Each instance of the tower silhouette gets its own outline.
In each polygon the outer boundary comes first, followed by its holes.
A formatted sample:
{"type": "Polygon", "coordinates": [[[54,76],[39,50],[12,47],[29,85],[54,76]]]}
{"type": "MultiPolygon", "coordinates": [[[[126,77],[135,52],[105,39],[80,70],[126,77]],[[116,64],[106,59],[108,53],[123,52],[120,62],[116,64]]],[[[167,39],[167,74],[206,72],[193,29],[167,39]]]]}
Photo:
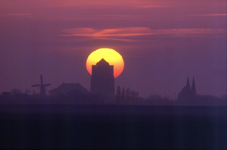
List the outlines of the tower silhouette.
{"type": "Polygon", "coordinates": [[[114,67],[113,65],[109,65],[108,61],[107,63],[103,58],[95,65],[92,65],[92,69],[91,84],[91,93],[94,94],[99,94],[105,97],[105,102],[108,103],[113,103],[114,97],[114,84],[113,67],[114,67]]]}
{"type": "Polygon", "coordinates": [[[194,76],[193,78],[191,90],[191,93],[194,98],[196,96],[196,92],[195,83],[194,76]]]}
{"type": "Polygon", "coordinates": [[[46,86],[50,86],[52,84],[43,84],[43,78],[41,74],[40,77],[41,83],[39,84],[32,85],[32,87],[40,87],[40,97],[45,97],[46,96],[46,92],[45,88],[46,86]]]}

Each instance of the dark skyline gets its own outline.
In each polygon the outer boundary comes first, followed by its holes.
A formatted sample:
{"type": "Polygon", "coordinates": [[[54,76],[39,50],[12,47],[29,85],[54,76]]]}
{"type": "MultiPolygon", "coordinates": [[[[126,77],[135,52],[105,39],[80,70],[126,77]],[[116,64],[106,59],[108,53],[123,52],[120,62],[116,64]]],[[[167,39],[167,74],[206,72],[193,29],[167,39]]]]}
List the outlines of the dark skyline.
{"type": "Polygon", "coordinates": [[[227,26],[227,5],[226,0],[0,0],[0,122],[0,148],[7,149],[19,148],[24,149],[81,149],[85,148],[94,149],[227,149],[227,116],[226,112],[227,100],[226,90],[227,76],[226,72],[227,26]],[[88,60],[90,54],[99,48],[108,48],[100,50],[102,54],[108,50],[109,55],[117,57],[102,56],[104,60],[98,61],[96,53],[88,60]]]}
{"type": "Polygon", "coordinates": [[[174,93],[177,95],[185,84],[185,80],[189,77],[191,82],[193,77],[196,79],[196,88],[197,94],[220,96],[226,95],[226,0],[210,1],[203,1],[159,0],[151,1],[147,0],[123,1],[116,0],[107,2],[102,0],[91,1],[87,2],[83,1],[44,1],[11,0],[7,1],[1,1],[0,17],[1,21],[0,36],[1,41],[0,48],[1,79],[0,92],[9,91],[16,88],[23,92],[27,89],[34,90],[39,94],[39,89],[31,88],[31,85],[40,81],[38,77],[41,73],[45,78],[45,82],[52,85],[46,88],[48,91],[57,87],[63,83],[79,83],[87,89],[90,89],[90,76],[86,69],[85,63],[89,54],[96,49],[104,47],[113,48],[121,54],[125,63],[125,68],[121,75],[115,79],[115,90],[118,85],[122,87],[128,87],[139,92],[141,97],[147,97],[153,94],[163,95],[174,98],[174,93]]]}

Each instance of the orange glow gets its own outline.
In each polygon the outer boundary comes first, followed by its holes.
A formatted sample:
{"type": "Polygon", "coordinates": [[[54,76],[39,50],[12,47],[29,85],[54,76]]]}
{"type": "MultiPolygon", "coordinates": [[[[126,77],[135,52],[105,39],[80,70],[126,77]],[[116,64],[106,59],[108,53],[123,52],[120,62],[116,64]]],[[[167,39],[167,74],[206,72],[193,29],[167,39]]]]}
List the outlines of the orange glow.
{"type": "Polygon", "coordinates": [[[87,71],[91,74],[92,74],[92,65],[96,65],[96,63],[100,61],[102,58],[106,60],[109,64],[114,66],[114,78],[118,77],[122,72],[124,68],[124,62],[122,57],[119,53],[112,49],[108,48],[101,48],[94,51],[89,55],[87,59],[86,64],[87,71]]]}

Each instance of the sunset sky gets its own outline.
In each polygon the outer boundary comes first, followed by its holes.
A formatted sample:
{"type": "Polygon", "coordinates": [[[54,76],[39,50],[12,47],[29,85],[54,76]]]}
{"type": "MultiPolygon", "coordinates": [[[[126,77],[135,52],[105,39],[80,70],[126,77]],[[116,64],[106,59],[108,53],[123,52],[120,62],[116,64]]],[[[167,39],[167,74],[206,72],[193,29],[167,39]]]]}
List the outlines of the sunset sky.
{"type": "Polygon", "coordinates": [[[226,9],[226,0],[63,0],[0,0],[0,93],[4,91],[9,91],[16,88],[23,92],[27,89],[34,91],[39,92],[39,88],[32,88],[31,85],[40,83],[40,76],[42,73],[44,83],[51,83],[51,86],[47,87],[47,91],[57,87],[64,82],[67,83],[79,83],[90,91],[90,75],[86,69],[86,60],[89,54],[96,49],[105,47],[114,49],[122,55],[125,64],[124,70],[120,76],[115,79],[115,88],[119,85],[139,92],[141,97],[146,97],[152,94],[166,95],[172,98],[177,97],[177,95],[186,83],[187,76],[191,84],[193,76],[195,77],[196,89],[198,94],[202,94],[218,96],[222,96],[226,94],[226,21],[227,16],[226,9]]]}

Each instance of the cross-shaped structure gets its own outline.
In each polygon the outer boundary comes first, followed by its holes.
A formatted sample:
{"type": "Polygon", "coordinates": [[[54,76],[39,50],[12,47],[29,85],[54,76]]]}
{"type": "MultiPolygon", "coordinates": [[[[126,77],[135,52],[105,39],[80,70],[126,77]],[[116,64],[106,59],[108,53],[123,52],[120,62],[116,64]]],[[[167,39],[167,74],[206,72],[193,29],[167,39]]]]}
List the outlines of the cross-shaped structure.
{"type": "Polygon", "coordinates": [[[42,84],[36,84],[31,86],[34,87],[40,87],[40,97],[45,97],[46,96],[46,92],[45,88],[46,86],[50,86],[52,84],[43,84],[43,80],[42,75],[40,75],[41,83],[42,84]]]}

